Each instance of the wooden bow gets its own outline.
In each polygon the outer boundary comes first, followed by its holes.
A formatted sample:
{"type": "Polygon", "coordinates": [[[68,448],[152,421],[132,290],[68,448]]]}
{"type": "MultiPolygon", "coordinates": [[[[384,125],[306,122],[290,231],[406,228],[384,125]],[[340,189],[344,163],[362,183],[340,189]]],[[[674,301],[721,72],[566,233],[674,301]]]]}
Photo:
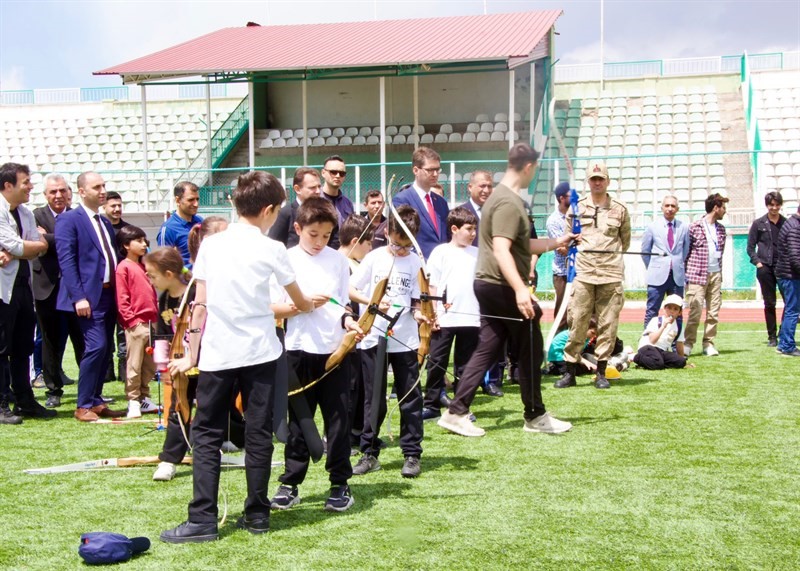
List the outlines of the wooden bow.
{"type": "MultiPolygon", "coordinates": [[[[375,319],[378,314],[374,309],[377,309],[386,292],[388,284],[388,276],[378,282],[371,297],[370,302],[366,309],[358,320],[358,324],[364,333],[364,335],[368,334],[374,323],[375,319]]],[[[354,331],[348,331],[345,334],[338,348],[331,355],[326,362],[325,367],[326,373],[339,365],[344,358],[355,346],[357,342],[356,338],[358,334],[354,331]]]]}
{"type": "MultiPolygon", "coordinates": [[[[188,377],[186,373],[179,373],[172,375],[166,372],[161,374],[164,380],[165,394],[165,400],[167,404],[166,416],[167,420],[172,411],[172,401],[171,394],[174,390],[176,396],[176,403],[175,410],[179,415],[184,424],[190,423],[190,404],[188,398],[188,377]]],[[[194,284],[193,278],[187,286],[178,311],[178,317],[174,327],[174,334],[170,344],[169,353],[170,360],[183,358],[185,353],[185,338],[191,322],[191,310],[190,305],[187,301],[190,290],[194,284]]]]}

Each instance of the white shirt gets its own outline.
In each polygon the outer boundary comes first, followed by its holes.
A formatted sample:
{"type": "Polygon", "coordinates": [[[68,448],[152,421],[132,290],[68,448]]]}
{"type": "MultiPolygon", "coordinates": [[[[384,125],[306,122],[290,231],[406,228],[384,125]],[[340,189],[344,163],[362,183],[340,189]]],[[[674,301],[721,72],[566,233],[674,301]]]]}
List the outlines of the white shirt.
{"type": "Polygon", "coordinates": [[[267,237],[255,226],[236,222],[222,232],[209,236],[202,243],[192,271],[197,280],[205,280],[207,297],[206,304],[208,313],[200,351],[199,368],[203,371],[218,371],[265,363],[275,360],[280,356],[282,349],[275,332],[274,314],[270,307],[270,276],[275,275],[278,284],[284,287],[294,282],[295,278],[284,245],[267,237]]]}
{"type": "MultiPolygon", "coordinates": [[[[11,213],[10,206],[4,195],[0,192],[0,249],[4,250],[15,256],[22,256],[24,251],[24,241],[39,241],[40,237],[34,215],[28,208],[20,204],[17,209],[22,225],[22,236],[18,233],[16,221],[11,213]]],[[[20,262],[30,264],[28,260],[12,259],[9,263],[0,268],[0,298],[6,304],[10,303],[12,293],[20,262]]]]}
{"type": "Polygon", "coordinates": [[[653,345],[665,351],[671,351],[672,346],[675,341],[677,335],[677,342],[684,343],[684,332],[682,327],[679,336],[678,331],[677,323],[673,321],[662,333],[657,343],[650,343],[649,334],[659,330],[663,322],[664,317],[660,316],[656,316],[651,319],[641,337],[638,348],[642,348],[644,346],[653,345]]]}
{"type": "Polygon", "coordinates": [[[703,227],[708,245],[708,273],[712,273],[721,271],[720,262],[721,253],[719,247],[716,222],[710,226],[704,219],[703,221],[703,227]]]}
{"type": "MultiPolygon", "coordinates": [[[[346,257],[337,251],[327,247],[316,255],[310,255],[298,245],[288,250],[288,258],[295,273],[297,283],[305,295],[322,294],[334,299],[340,304],[348,304],[350,270],[346,257]]],[[[324,355],[333,353],[338,347],[344,335],[341,318],[345,310],[341,305],[329,302],[308,313],[302,313],[287,320],[285,344],[287,350],[301,350],[311,354],[324,355]]],[[[290,301],[285,293],[283,300],[290,301]]]]}
{"type": "Polygon", "coordinates": [[[109,236],[107,230],[103,224],[102,220],[98,222],[94,217],[98,213],[82,203],[80,205],[86,212],[89,217],[91,225],[95,232],[101,251],[106,262],[106,267],[104,273],[103,283],[110,283],[115,272],[117,259],[109,260],[106,250],[101,232],[105,235],[105,239],[113,253],[115,246],[115,240],[109,236]]]}
{"type": "Polygon", "coordinates": [[[432,252],[428,262],[431,285],[436,287],[438,297],[447,289],[447,302],[452,305],[447,312],[440,301],[437,301],[436,311],[439,324],[442,328],[459,327],[480,327],[479,305],[473,290],[473,284],[475,277],[475,267],[477,262],[478,248],[470,245],[466,247],[458,247],[451,242],[437,246],[432,252]]]}
{"type": "Polygon", "coordinates": [[[476,214],[479,220],[481,219],[481,212],[482,206],[477,204],[470,196],[469,202],[475,211],[476,214]]]}
{"type": "MultiPolygon", "coordinates": [[[[403,313],[393,328],[394,336],[389,338],[388,351],[398,353],[418,350],[419,344],[418,325],[414,319],[410,308],[412,299],[419,299],[420,293],[418,276],[421,265],[418,256],[412,255],[397,258],[387,251],[387,247],[382,247],[367,254],[351,279],[351,284],[362,292],[370,299],[376,284],[389,275],[386,297],[392,303],[403,307],[390,307],[386,313],[392,317],[401,310],[403,313]]],[[[373,327],[361,343],[360,347],[366,349],[376,346],[379,338],[385,334],[387,322],[377,315],[373,327]]],[[[366,306],[361,305],[362,316],[366,310],[366,306]]]]}

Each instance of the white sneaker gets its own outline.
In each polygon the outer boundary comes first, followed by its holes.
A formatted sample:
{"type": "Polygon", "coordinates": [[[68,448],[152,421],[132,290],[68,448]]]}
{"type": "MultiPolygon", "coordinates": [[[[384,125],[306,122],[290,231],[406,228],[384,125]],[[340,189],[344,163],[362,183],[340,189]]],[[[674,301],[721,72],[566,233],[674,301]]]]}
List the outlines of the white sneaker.
{"type": "Polygon", "coordinates": [[[159,411],[159,407],[149,399],[150,398],[145,397],[140,404],[141,413],[145,414],[150,413],[156,413],[159,411]]]}
{"type": "Polygon", "coordinates": [[[240,448],[238,447],[230,441],[224,441],[222,444],[221,448],[222,452],[226,453],[230,453],[239,452],[240,448]]]}
{"type": "Polygon", "coordinates": [[[684,344],[684,356],[687,357],[691,355],[692,349],[692,345],[688,344],[684,344]]]}
{"type": "Polygon", "coordinates": [[[142,415],[141,405],[139,401],[131,400],[128,404],[127,418],[131,419],[136,418],[140,418],[142,415]]]}
{"type": "Polygon", "coordinates": [[[169,481],[175,477],[176,471],[176,465],[172,463],[163,461],[159,463],[159,464],[154,474],[152,479],[155,481],[169,481]]]}
{"type": "Polygon", "coordinates": [[[446,410],[439,419],[437,423],[442,428],[465,437],[480,437],[485,435],[485,430],[476,426],[470,421],[468,413],[463,415],[455,415],[446,410]]]}
{"type": "Polygon", "coordinates": [[[525,420],[523,431],[528,432],[546,433],[553,434],[562,433],[571,430],[572,424],[568,422],[559,420],[552,416],[547,412],[542,415],[532,420],[525,420]]]}
{"type": "Polygon", "coordinates": [[[717,350],[713,344],[710,344],[704,348],[703,353],[706,356],[718,356],[719,354],[718,350],[717,350]]]}

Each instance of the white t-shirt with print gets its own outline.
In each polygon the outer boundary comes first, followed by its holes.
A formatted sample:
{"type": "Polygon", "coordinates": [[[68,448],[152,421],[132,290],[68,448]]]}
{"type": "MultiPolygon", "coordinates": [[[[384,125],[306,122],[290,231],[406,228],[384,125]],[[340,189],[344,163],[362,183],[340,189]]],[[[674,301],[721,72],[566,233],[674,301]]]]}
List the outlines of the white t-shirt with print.
{"type": "MultiPolygon", "coordinates": [[[[416,351],[419,346],[418,326],[410,308],[412,299],[419,299],[420,294],[418,275],[421,266],[419,258],[413,254],[402,257],[394,257],[385,246],[367,254],[351,278],[351,284],[363,293],[366,297],[371,298],[376,284],[389,275],[386,297],[392,304],[402,307],[390,307],[386,313],[391,316],[401,311],[403,312],[393,329],[394,336],[389,338],[388,352],[398,352],[416,351]]],[[[359,346],[365,350],[377,345],[379,337],[383,336],[387,323],[383,318],[376,316],[373,327],[359,346]]],[[[367,311],[366,306],[361,305],[361,314],[367,311]]]]}
{"type": "Polygon", "coordinates": [[[451,243],[438,245],[432,252],[427,264],[430,274],[430,284],[437,288],[437,295],[441,296],[446,288],[447,294],[447,302],[451,305],[449,311],[445,311],[443,304],[437,300],[436,313],[440,327],[480,327],[479,305],[473,289],[478,252],[478,248],[471,245],[464,247],[459,247],[451,243]]]}
{"type": "Polygon", "coordinates": [[[665,318],[661,316],[656,316],[651,319],[641,337],[638,348],[649,345],[653,345],[665,351],[670,351],[677,336],[677,342],[684,343],[684,332],[682,327],[679,336],[677,322],[674,321],[663,331],[657,343],[651,343],[649,339],[649,334],[659,330],[665,318]]]}
{"type": "MultiPolygon", "coordinates": [[[[345,256],[332,248],[325,248],[316,255],[310,255],[298,245],[288,250],[288,257],[296,275],[296,281],[304,294],[311,297],[316,294],[322,294],[335,300],[340,304],[348,303],[349,282],[350,274],[349,265],[345,256]]],[[[345,311],[343,306],[329,302],[308,313],[303,313],[288,319],[286,329],[286,350],[301,350],[308,353],[321,355],[333,353],[341,343],[344,333],[340,319],[345,311]]],[[[291,302],[287,293],[282,301],[291,302]]]]}
{"type": "Polygon", "coordinates": [[[208,312],[202,340],[198,367],[202,371],[218,371],[265,363],[277,359],[283,350],[275,333],[274,314],[271,309],[270,277],[274,274],[280,287],[296,281],[284,245],[265,236],[256,226],[236,222],[221,232],[203,239],[193,270],[196,279],[205,281],[207,297],[206,306],[208,312]]]}

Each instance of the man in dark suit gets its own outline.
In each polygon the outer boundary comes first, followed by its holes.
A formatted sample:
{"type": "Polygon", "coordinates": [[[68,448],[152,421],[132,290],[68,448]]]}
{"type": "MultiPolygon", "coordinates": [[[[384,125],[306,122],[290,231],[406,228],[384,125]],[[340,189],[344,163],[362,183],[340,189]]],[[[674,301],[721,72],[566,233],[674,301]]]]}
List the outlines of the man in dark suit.
{"type": "Polygon", "coordinates": [[[67,335],[71,339],[75,353],[76,362],[80,365],[84,349],[83,337],[77,318],[74,313],[67,314],[56,309],[56,304],[61,276],[55,244],[55,222],[57,217],[68,210],[66,200],[68,184],[62,175],[50,174],[45,179],[45,197],[48,204],[33,211],[36,222],[48,245],[47,253],[31,261],[33,273],[33,292],[38,324],[42,337],[42,372],[47,391],[46,407],[53,408],[60,406],[65,378],[62,368],[62,363],[67,335]]]}
{"type": "MultiPolygon", "coordinates": [[[[466,209],[475,215],[479,222],[481,217],[481,209],[493,190],[492,174],[485,170],[476,170],[470,176],[468,184],[469,200],[460,206],[466,209]]],[[[478,234],[477,231],[472,246],[478,247],[478,234]]]]}
{"type": "MultiPolygon", "coordinates": [[[[685,260],[689,250],[689,242],[688,225],[676,218],[679,208],[678,199],[673,195],[666,195],[662,201],[662,209],[663,217],[656,218],[646,229],[642,238],[642,251],[648,254],[669,254],[665,257],[644,255],[643,261],[647,269],[648,296],[644,321],[645,328],[653,317],[657,316],[665,295],[676,294],[683,297],[685,278],[685,260]]],[[[679,315],[677,323],[682,324],[682,319],[679,315]]]]}
{"type": "Polygon", "coordinates": [[[273,239],[282,242],[288,248],[298,245],[299,237],[294,227],[294,223],[299,205],[310,197],[320,196],[321,188],[321,181],[319,173],[315,169],[308,167],[301,167],[295,170],[293,178],[293,188],[296,198],[289,200],[281,209],[275,222],[269,231],[268,236],[273,239]]]}
{"type": "Polygon", "coordinates": [[[77,405],[75,416],[78,421],[92,422],[101,417],[114,418],[124,416],[125,411],[111,411],[103,400],[101,394],[112,334],[116,320],[115,280],[116,254],[116,241],[113,228],[107,219],[99,215],[98,210],[106,201],[105,181],[98,173],[86,172],[79,175],[77,182],[78,191],[82,201],[81,205],[59,216],[56,221],[55,238],[59,264],[62,274],[61,286],[58,293],[57,308],[63,311],[70,311],[76,313],[85,341],[85,351],[80,366],[77,405]]]}
{"type": "Polygon", "coordinates": [[[415,179],[414,183],[401,190],[393,199],[394,206],[398,207],[403,204],[409,205],[417,211],[420,219],[420,227],[416,237],[423,251],[422,254],[426,260],[436,246],[448,242],[447,221],[449,210],[446,200],[430,190],[432,185],[436,183],[441,172],[440,155],[432,149],[425,147],[420,147],[412,154],[412,168],[415,179]]]}
{"type": "Polygon", "coordinates": [[[15,163],[5,163],[0,168],[0,424],[20,424],[23,417],[40,418],[53,418],[57,413],[43,407],[35,400],[30,383],[29,359],[34,347],[35,318],[31,285],[31,273],[29,261],[47,251],[47,245],[38,232],[33,214],[23,205],[29,201],[33,186],[30,180],[30,171],[27,166],[15,163]],[[12,392],[16,404],[13,412],[8,408],[12,392]]]}

